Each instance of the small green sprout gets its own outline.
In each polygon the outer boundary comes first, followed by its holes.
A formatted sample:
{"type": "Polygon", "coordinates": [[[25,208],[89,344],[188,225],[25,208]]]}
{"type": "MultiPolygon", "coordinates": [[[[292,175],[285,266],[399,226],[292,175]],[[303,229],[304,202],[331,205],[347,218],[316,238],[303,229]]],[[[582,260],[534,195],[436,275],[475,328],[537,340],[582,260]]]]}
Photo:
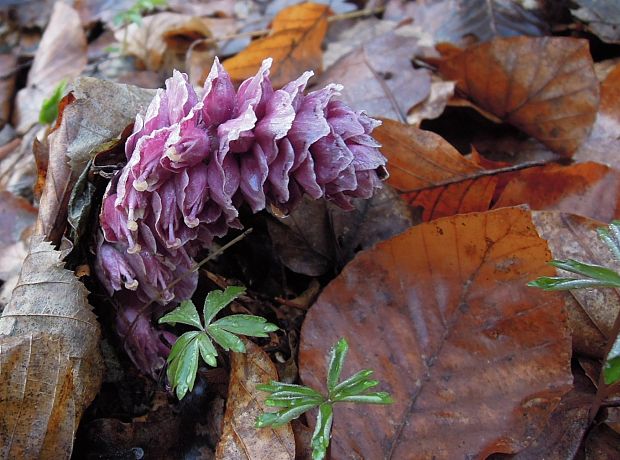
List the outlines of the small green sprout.
{"type": "Polygon", "coordinates": [[[340,402],[348,402],[374,404],[390,404],[394,402],[388,392],[366,392],[380,383],[376,380],[370,380],[373,370],[362,370],[339,383],[344,361],[348,350],[348,342],[342,337],[331,350],[330,354],[327,381],[328,396],[326,397],[313,389],[305,386],[272,381],[268,384],[258,385],[259,390],[271,393],[264,403],[268,406],[282,408],[276,412],[265,413],[258,417],[256,424],[256,428],[277,427],[285,424],[314,408],[318,407],[316,425],[311,442],[313,460],[321,460],[325,457],[330,441],[333,418],[333,404],[340,402]]]}
{"type": "Polygon", "coordinates": [[[259,316],[239,314],[227,316],[213,322],[214,317],[224,308],[245,291],[244,287],[229,287],[224,291],[211,291],[207,296],[203,311],[204,327],[194,304],[191,300],[184,301],[174,310],[160,318],[159,324],[165,323],[173,325],[179,323],[191,326],[199,330],[187,332],[181,335],[174,344],[168,358],[167,378],[180,401],[187,393],[193,389],[199,364],[199,356],[209,365],[213,367],[217,366],[216,357],[218,353],[212,342],[212,339],[226,351],[230,350],[242,353],[246,351],[244,343],[236,334],[257,337],[267,337],[269,332],[277,331],[278,327],[259,316]]]}
{"type": "MultiPolygon", "coordinates": [[[[554,260],[549,263],[555,267],[582,276],[580,277],[541,277],[528,283],[528,286],[540,288],[549,291],[555,291],[586,288],[620,288],[620,274],[614,270],[603,266],[585,263],[570,259],[565,260],[554,260]]],[[[606,385],[612,385],[620,380],[620,336],[616,336],[614,342],[608,352],[603,370],[603,378],[606,385]]],[[[597,229],[598,236],[609,248],[613,256],[620,262],[620,220],[614,220],[608,226],[597,229]]]]}
{"type": "Polygon", "coordinates": [[[132,7],[117,14],[114,18],[114,24],[117,26],[124,26],[133,23],[139,25],[142,23],[142,16],[146,13],[158,7],[167,6],[167,0],[137,0],[132,7]]]}
{"type": "Polygon", "coordinates": [[[51,125],[58,116],[58,105],[64,94],[67,84],[67,80],[62,80],[55,88],[50,97],[43,101],[39,114],[39,123],[43,125],[51,125]]]}

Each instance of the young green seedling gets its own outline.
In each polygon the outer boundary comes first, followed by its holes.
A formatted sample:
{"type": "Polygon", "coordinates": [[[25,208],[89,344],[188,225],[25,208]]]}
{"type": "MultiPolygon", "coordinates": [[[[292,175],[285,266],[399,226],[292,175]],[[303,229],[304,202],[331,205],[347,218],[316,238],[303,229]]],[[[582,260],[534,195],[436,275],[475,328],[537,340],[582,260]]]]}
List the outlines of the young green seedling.
{"type": "Polygon", "coordinates": [[[330,351],[327,381],[328,396],[326,397],[313,389],[305,386],[272,381],[268,384],[258,385],[259,390],[271,393],[265,402],[267,406],[282,408],[276,412],[265,413],[258,417],[256,424],[257,428],[272,427],[277,427],[287,423],[314,408],[318,407],[316,425],[311,442],[313,460],[321,460],[325,457],[330,441],[333,418],[333,403],[346,402],[376,404],[390,404],[394,401],[387,392],[367,392],[380,383],[376,380],[370,380],[373,370],[362,370],[343,381],[339,382],[345,357],[348,350],[348,342],[342,337],[330,351]]]}
{"type": "MultiPolygon", "coordinates": [[[[567,260],[554,260],[549,263],[555,267],[582,276],[578,278],[558,277],[542,277],[528,283],[528,285],[550,291],[590,288],[620,288],[620,274],[614,270],[603,266],[589,264],[569,259],[567,260]]],[[[602,371],[599,376],[596,394],[589,411],[589,417],[590,423],[594,420],[601,406],[605,400],[620,381],[620,311],[616,316],[609,339],[604,352],[606,356],[602,371]]],[[[620,263],[620,221],[614,219],[607,228],[597,228],[598,236],[609,248],[615,259],[620,263]]]]}
{"type": "MultiPolygon", "coordinates": [[[[540,288],[549,291],[565,290],[587,288],[620,288],[620,274],[609,268],[568,259],[566,260],[554,260],[549,263],[556,267],[581,276],[580,278],[558,277],[542,277],[528,283],[528,286],[540,288]]],[[[610,344],[603,370],[604,383],[611,386],[620,380],[620,338],[617,329],[612,338],[614,342],[610,344]]],[[[606,229],[605,227],[597,229],[598,236],[609,248],[614,257],[620,262],[620,220],[613,220],[606,229]]],[[[620,322],[617,318],[618,327],[620,327],[620,322]]]]}
{"type": "Polygon", "coordinates": [[[44,99],[39,112],[39,123],[45,125],[51,125],[58,116],[58,105],[64,94],[67,84],[67,80],[61,80],[55,88],[49,98],[44,99]]]}
{"type": "Polygon", "coordinates": [[[184,301],[174,310],[160,318],[159,322],[174,325],[178,323],[189,325],[197,329],[181,335],[174,344],[168,357],[167,377],[179,400],[183,398],[187,392],[192,390],[195,382],[200,356],[204,362],[213,367],[217,366],[216,357],[218,353],[211,340],[216,342],[226,351],[230,350],[242,353],[246,352],[244,343],[236,334],[257,337],[267,337],[269,332],[277,331],[278,327],[259,316],[239,314],[226,316],[216,321],[212,322],[217,313],[246,291],[244,287],[229,287],[224,291],[211,291],[207,296],[203,311],[204,326],[194,304],[191,300],[184,301]]]}

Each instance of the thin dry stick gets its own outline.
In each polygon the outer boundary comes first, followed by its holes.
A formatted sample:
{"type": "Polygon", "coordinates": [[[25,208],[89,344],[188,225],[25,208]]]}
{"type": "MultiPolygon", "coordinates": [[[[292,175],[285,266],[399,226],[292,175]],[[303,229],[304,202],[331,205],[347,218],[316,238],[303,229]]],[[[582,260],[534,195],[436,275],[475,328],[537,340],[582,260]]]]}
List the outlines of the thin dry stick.
{"type": "MultiPolygon", "coordinates": [[[[199,262],[193,265],[192,269],[173,280],[167,287],[168,289],[177,284],[190,274],[196,271],[206,263],[224,252],[229,248],[243,239],[250,233],[251,233],[253,229],[249,228],[241,234],[203,259],[199,262]]],[[[150,306],[157,300],[161,299],[164,291],[160,291],[157,296],[157,298],[150,301],[141,307],[138,313],[129,326],[128,331],[123,340],[123,347],[125,345],[127,338],[133,330],[137,321],[143,314],[149,306],[150,306]]]]}

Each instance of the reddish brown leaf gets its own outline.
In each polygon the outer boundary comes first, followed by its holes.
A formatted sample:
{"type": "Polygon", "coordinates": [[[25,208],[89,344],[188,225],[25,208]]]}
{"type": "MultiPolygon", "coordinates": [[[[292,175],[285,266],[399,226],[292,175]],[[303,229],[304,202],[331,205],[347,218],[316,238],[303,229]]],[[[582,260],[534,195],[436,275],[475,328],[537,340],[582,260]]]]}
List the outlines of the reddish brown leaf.
{"type": "Polygon", "coordinates": [[[461,180],[478,177],[485,170],[464,157],[451,145],[440,136],[432,132],[421,130],[412,126],[386,119],[381,126],[373,131],[373,135],[382,145],[382,153],[388,158],[390,176],[387,182],[401,192],[409,192],[419,190],[449,181],[455,182],[461,180]]]}
{"type": "Polygon", "coordinates": [[[420,207],[423,209],[422,216],[422,221],[428,221],[442,217],[450,216],[461,213],[485,211],[489,209],[500,179],[496,176],[483,176],[476,179],[468,179],[443,186],[435,187],[404,194],[403,197],[412,208],[420,207]]]}
{"type": "Polygon", "coordinates": [[[272,23],[272,31],[269,36],[252,42],[247,48],[235,56],[226,60],[223,64],[233,80],[241,81],[255,74],[264,59],[270,57],[274,60],[270,75],[271,80],[276,87],[280,87],[299,76],[305,70],[321,71],[322,52],[321,45],[327,31],[327,19],[331,12],[328,6],[319,4],[305,3],[286,8],[276,15],[272,23]]]}
{"type": "MultiPolygon", "coordinates": [[[[533,220],[541,237],[547,240],[554,259],[573,259],[603,266],[615,267],[617,263],[606,245],[597,238],[595,229],[604,227],[605,223],[575,215],[551,211],[535,211],[533,215],[533,220]]],[[[575,351],[586,355],[600,358],[604,357],[604,347],[611,334],[613,323],[620,309],[620,296],[615,289],[580,289],[566,292],[566,304],[573,336],[573,347],[575,351]]],[[[562,273],[566,276],[573,276],[566,272],[562,273]]]]}
{"type": "Polygon", "coordinates": [[[407,114],[412,107],[429,97],[431,80],[429,71],[425,69],[416,69],[411,65],[411,60],[417,48],[417,39],[389,32],[371,40],[342,57],[322,75],[316,85],[323,86],[331,82],[343,84],[342,98],[353,108],[366,111],[369,115],[394,119],[403,122],[407,122],[407,114]]]}
{"type": "Polygon", "coordinates": [[[268,393],[258,391],[255,386],[278,380],[277,370],[267,354],[259,347],[250,341],[245,339],[246,353],[233,353],[231,361],[231,372],[223,432],[216,451],[216,459],[225,460],[255,460],[268,458],[274,460],[291,460],[295,458],[295,442],[290,423],[278,428],[256,429],[256,419],[265,409],[264,401],[268,393]]]}
{"type": "Polygon", "coordinates": [[[546,145],[553,151],[568,156],[572,155],[587,137],[595,120],[599,99],[599,84],[594,71],[587,41],[562,37],[549,37],[539,38],[515,37],[504,39],[497,39],[448,56],[440,64],[440,70],[445,77],[457,81],[457,88],[486,110],[517,127],[546,145]]]}
{"type": "Polygon", "coordinates": [[[605,222],[620,217],[620,204],[618,200],[620,188],[620,172],[601,164],[588,162],[566,166],[556,165],[549,165],[527,169],[512,174],[510,180],[496,202],[495,207],[513,206],[520,204],[528,204],[532,209],[541,210],[555,210],[577,214],[605,222]]]}
{"type": "Polygon", "coordinates": [[[336,405],[332,451],[333,458],[483,458],[494,452],[510,453],[522,449],[541,428],[561,397],[570,387],[570,332],[559,294],[535,291],[525,286],[526,281],[555,272],[546,262],[551,257],[544,241],[538,237],[527,211],[518,207],[489,212],[456,216],[417,226],[358,255],[323,292],[304,320],[300,350],[300,374],[305,384],[321,389],[325,380],[325,359],[331,344],[344,335],[352,346],[342,375],[364,368],[372,368],[396,402],[390,406],[336,405]]]}

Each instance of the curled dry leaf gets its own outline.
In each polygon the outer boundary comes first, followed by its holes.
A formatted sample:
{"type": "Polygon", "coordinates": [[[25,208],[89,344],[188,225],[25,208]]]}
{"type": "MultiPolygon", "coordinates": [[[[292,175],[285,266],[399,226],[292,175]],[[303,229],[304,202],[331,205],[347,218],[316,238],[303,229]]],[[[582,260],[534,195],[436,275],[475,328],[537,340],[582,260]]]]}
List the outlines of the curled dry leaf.
{"type": "Polygon", "coordinates": [[[265,58],[272,57],[273,61],[270,77],[274,87],[279,87],[296,78],[305,70],[321,71],[322,54],[321,45],[326,33],[328,24],[327,19],[331,13],[330,6],[312,3],[304,3],[286,8],[279,12],[275,17],[272,23],[270,35],[252,42],[247,48],[235,56],[223,62],[225,68],[233,80],[241,81],[252,76],[265,58]]]}
{"type": "Polygon", "coordinates": [[[268,230],[276,253],[284,265],[295,272],[311,276],[318,276],[329,272],[334,273],[340,270],[359,250],[368,248],[405,230],[413,224],[413,218],[409,209],[392,188],[383,185],[370,200],[354,200],[355,209],[347,212],[325,200],[314,200],[306,198],[288,217],[268,220],[268,230]]]}
{"type": "MultiPolygon", "coordinates": [[[[596,237],[596,229],[605,226],[603,222],[572,214],[550,211],[534,211],[533,220],[541,237],[547,240],[554,259],[573,259],[599,265],[618,268],[618,263],[611,254],[608,247],[596,237]]],[[[573,336],[573,349],[579,353],[594,357],[604,358],[604,345],[610,337],[614,321],[620,309],[620,295],[615,289],[579,289],[566,292],[566,304],[573,336]]],[[[565,276],[574,276],[565,272],[565,276]]]]}
{"type": "Polygon", "coordinates": [[[571,156],[588,136],[596,116],[599,100],[599,84],[594,71],[587,41],[564,37],[546,37],[542,38],[515,37],[498,39],[460,51],[444,46],[440,47],[445,58],[439,64],[440,72],[447,78],[457,81],[457,89],[464,93],[484,109],[513,125],[540,141],[552,150],[566,156],[571,156]]]}
{"type": "Polygon", "coordinates": [[[224,426],[222,436],[217,446],[216,459],[225,460],[256,460],[260,459],[285,460],[293,460],[295,456],[295,444],[293,432],[289,423],[278,428],[257,429],[255,425],[256,419],[265,409],[264,402],[268,395],[257,390],[255,386],[278,380],[277,370],[267,354],[251,341],[244,339],[246,347],[246,353],[231,353],[231,371],[226,410],[224,418],[224,426]]]}
{"type": "Polygon", "coordinates": [[[357,110],[364,110],[371,116],[383,117],[406,122],[409,109],[429,97],[431,81],[430,72],[425,69],[415,69],[411,63],[411,59],[415,55],[418,44],[417,38],[393,32],[388,32],[363,44],[336,61],[319,79],[316,84],[321,87],[331,82],[343,83],[342,99],[357,110]]]}
{"type": "Polygon", "coordinates": [[[60,122],[49,136],[49,160],[46,180],[40,205],[40,210],[37,222],[37,233],[45,235],[52,241],[56,241],[63,232],[66,224],[67,206],[73,186],[98,146],[119,136],[125,127],[134,121],[136,113],[146,107],[152,98],[154,91],[81,76],[75,83],[73,91],[62,101],[63,108],[58,116],[60,122]]]}
{"type": "Polygon", "coordinates": [[[38,121],[39,112],[44,99],[49,98],[56,87],[63,79],[72,79],[80,74],[85,68],[87,61],[87,42],[78,13],[70,6],[63,2],[55,2],[53,11],[49,24],[44,33],[35,56],[33,64],[28,74],[27,86],[18,92],[15,105],[14,123],[18,132],[23,134],[38,121]]]}
{"type": "Polygon", "coordinates": [[[72,273],[63,268],[61,254],[39,238],[33,238],[30,251],[24,262],[19,280],[11,298],[0,319],[0,450],[2,458],[70,458],[73,441],[81,416],[97,393],[102,379],[103,367],[99,349],[100,327],[87,300],[88,292],[72,273]]]}
{"type": "Polygon", "coordinates": [[[142,61],[147,69],[155,71],[165,68],[178,68],[182,70],[183,56],[193,41],[210,37],[211,33],[206,21],[201,18],[188,15],[168,12],[163,12],[144,17],[140,24],[132,23],[116,31],[114,36],[125,48],[126,52],[136,57],[142,61]]]}
{"type": "Polygon", "coordinates": [[[343,376],[364,368],[372,368],[396,402],[389,407],[350,405],[335,406],[332,454],[335,459],[355,455],[361,458],[483,458],[495,452],[512,453],[524,448],[542,427],[564,393],[569,390],[572,379],[570,368],[571,347],[570,334],[561,296],[556,293],[533,292],[524,283],[539,276],[553,274],[554,270],[546,264],[550,257],[546,244],[537,234],[527,211],[519,207],[455,216],[419,225],[358,255],[323,292],[308,314],[303,325],[300,349],[300,375],[305,385],[321,388],[325,379],[324,359],[330,344],[345,336],[351,345],[343,376]]]}
{"type": "Polygon", "coordinates": [[[432,36],[435,43],[443,42],[460,43],[470,41],[474,38],[480,41],[486,41],[498,36],[512,36],[525,35],[536,36],[546,34],[549,28],[543,19],[540,11],[527,9],[518,2],[501,0],[431,0],[416,2],[408,2],[404,0],[389,0],[386,5],[385,18],[401,21],[405,18],[410,18],[432,36]]]}

